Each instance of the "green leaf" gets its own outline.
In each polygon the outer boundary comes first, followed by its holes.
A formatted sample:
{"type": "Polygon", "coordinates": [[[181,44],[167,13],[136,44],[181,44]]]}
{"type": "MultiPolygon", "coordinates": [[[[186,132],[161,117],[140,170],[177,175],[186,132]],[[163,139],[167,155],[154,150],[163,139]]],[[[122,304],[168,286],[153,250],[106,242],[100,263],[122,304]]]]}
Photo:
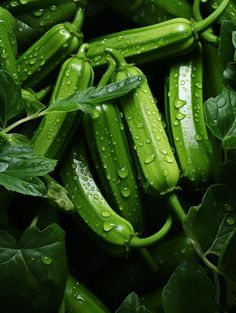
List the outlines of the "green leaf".
{"type": "Polygon", "coordinates": [[[236,62],[229,62],[226,67],[226,68],[223,73],[223,81],[225,86],[229,88],[230,87],[236,90],[236,62]]]}
{"type": "Polygon", "coordinates": [[[52,224],[41,231],[35,227],[31,227],[26,230],[18,242],[9,234],[0,230],[0,282],[1,304],[1,312],[13,313],[19,310],[23,312],[45,313],[54,312],[62,300],[68,272],[67,267],[67,261],[65,249],[65,235],[63,230],[56,224],[52,224]]]}
{"type": "Polygon", "coordinates": [[[188,238],[190,238],[197,253],[206,263],[208,266],[207,259],[210,255],[214,255],[220,257],[224,250],[229,238],[232,236],[236,228],[236,212],[235,189],[232,185],[224,184],[216,184],[208,187],[206,192],[200,205],[191,207],[186,218],[184,225],[185,232],[188,238]]]}
{"type": "Polygon", "coordinates": [[[22,134],[18,133],[10,133],[5,135],[7,138],[7,142],[8,140],[9,144],[13,145],[17,145],[30,146],[31,144],[31,143],[28,137],[22,134]]]}
{"type": "Polygon", "coordinates": [[[96,114],[97,111],[94,109],[94,105],[112,99],[123,96],[136,87],[141,83],[142,77],[140,76],[133,76],[118,82],[111,83],[104,87],[90,87],[82,91],[73,93],[72,95],[64,99],[56,101],[50,105],[46,111],[47,113],[56,112],[69,112],[73,111],[80,110],[86,113],[92,114],[96,114]]]}
{"type": "Polygon", "coordinates": [[[36,96],[33,91],[28,90],[26,89],[22,89],[22,98],[23,106],[28,116],[41,112],[42,110],[46,108],[45,105],[38,101],[36,96]]]}
{"type": "Polygon", "coordinates": [[[36,196],[46,196],[47,191],[44,184],[37,176],[43,176],[48,173],[54,170],[57,162],[56,160],[53,160],[43,156],[37,155],[30,147],[18,144],[12,145],[1,137],[0,144],[0,184],[4,186],[6,189],[24,194],[36,196]]]}
{"type": "Polygon", "coordinates": [[[229,282],[230,282],[231,288],[234,286],[234,291],[236,287],[236,253],[235,255],[236,247],[236,231],[234,231],[228,240],[228,244],[226,245],[224,250],[222,254],[219,259],[219,262],[218,267],[225,279],[229,282]]]}
{"type": "Polygon", "coordinates": [[[165,313],[200,313],[198,312],[207,313],[215,313],[219,312],[218,306],[216,303],[215,298],[216,294],[214,285],[208,277],[205,271],[195,260],[191,259],[187,259],[182,262],[177,268],[169,280],[164,288],[163,293],[163,298],[165,313]]]}
{"type": "Polygon", "coordinates": [[[232,37],[232,32],[234,31],[235,27],[233,23],[231,21],[227,20],[222,20],[220,29],[219,46],[219,53],[223,67],[224,68],[226,67],[228,62],[232,62],[235,60],[233,59],[235,48],[233,44],[232,37]]]}
{"type": "Polygon", "coordinates": [[[144,305],[141,305],[137,294],[135,292],[131,292],[125,299],[121,305],[115,312],[116,313],[151,313],[150,311],[146,309],[144,305]]]}
{"type": "Polygon", "coordinates": [[[223,88],[222,93],[214,98],[210,98],[205,102],[204,106],[206,123],[208,127],[211,131],[218,139],[222,140],[223,147],[227,150],[234,149],[236,148],[235,134],[235,130],[236,124],[235,125],[236,111],[236,92],[231,88],[223,88]]]}
{"type": "Polygon", "coordinates": [[[0,122],[1,128],[5,128],[10,120],[14,118],[19,115],[22,111],[21,91],[20,87],[16,84],[10,74],[4,70],[0,69],[0,113],[1,111],[0,118],[0,122]]]}

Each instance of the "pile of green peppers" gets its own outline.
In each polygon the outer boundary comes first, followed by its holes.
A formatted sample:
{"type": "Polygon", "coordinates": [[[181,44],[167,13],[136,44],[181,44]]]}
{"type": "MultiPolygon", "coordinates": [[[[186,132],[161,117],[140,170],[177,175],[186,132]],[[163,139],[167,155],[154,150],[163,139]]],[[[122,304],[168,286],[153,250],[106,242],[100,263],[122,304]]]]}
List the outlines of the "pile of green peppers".
{"type": "MultiPolygon", "coordinates": [[[[200,204],[209,186],[220,182],[218,168],[224,158],[222,147],[208,129],[204,113],[204,102],[208,99],[219,95],[224,87],[223,76],[224,69],[219,51],[219,37],[221,21],[226,20],[236,26],[236,3],[232,0],[202,1],[180,0],[118,0],[1,0],[0,5],[0,68],[10,74],[15,84],[21,88],[23,98],[30,103],[40,102],[49,108],[54,102],[94,86],[100,88],[136,75],[143,78],[136,89],[121,97],[96,104],[95,109],[98,114],[93,115],[79,111],[48,114],[19,128],[18,132],[29,139],[31,147],[38,155],[57,160],[57,165],[53,172],[43,178],[52,193],[50,201],[16,194],[2,188],[0,194],[2,208],[21,234],[37,209],[41,229],[53,222],[65,231],[66,279],[57,282],[60,293],[44,311],[38,311],[37,301],[45,301],[34,294],[34,281],[22,281],[18,284],[32,284],[32,295],[28,295],[26,307],[18,290],[6,283],[16,301],[11,307],[0,293],[0,312],[5,313],[15,312],[15,307],[29,312],[74,313],[136,312],[181,313],[197,312],[193,308],[181,306],[174,311],[164,301],[168,291],[166,286],[178,266],[186,260],[196,258],[200,248],[196,246],[186,230],[189,208],[200,204]],[[122,302],[133,293],[137,293],[139,306],[132,303],[126,306],[122,302]],[[23,206],[25,217],[19,217],[23,206]]],[[[233,312],[236,306],[233,293],[231,299],[219,298],[216,311],[205,309],[200,312],[233,312]]],[[[214,261],[207,261],[212,269],[214,261]]],[[[54,271],[48,273],[48,280],[54,271]]]]}

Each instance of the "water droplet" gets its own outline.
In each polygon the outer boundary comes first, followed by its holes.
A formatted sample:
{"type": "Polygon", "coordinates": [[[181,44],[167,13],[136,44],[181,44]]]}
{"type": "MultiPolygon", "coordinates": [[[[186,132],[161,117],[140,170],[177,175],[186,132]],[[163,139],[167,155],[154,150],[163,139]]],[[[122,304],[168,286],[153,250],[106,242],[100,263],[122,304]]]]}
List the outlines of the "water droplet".
{"type": "Polygon", "coordinates": [[[52,5],[50,8],[51,11],[56,11],[57,10],[57,6],[56,5],[52,5]]]}
{"type": "Polygon", "coordinates": [[[18,1],[10,1],[10,5],[13,7],[19,6],[17,5],[19,4],[18,1]]]}
{"type": "Polygon", "coordinates": [[[131,194],[131,190],[127,187],[121,187],[120,190],[120,192],[122,195],[123,196],[126,198],[128,198],[131,194]]]}
{"type": "Polygon", "coordinates": [[[148,155],[144,161],[145,164],[149,164],[154,161],[156,157],[156,153],[155,152],[153,153],[149,156],[148,155]]]}
{"type": "Polygon", "coordinates": [[[107,211],[102,211],[101,213],[102,217],[105,217],[106,218],[111,216],[111,213],[107,211]]]}
{"type": "Polygon", "coordinates": [[[38,17],[43,15],[44,13],[44,9],[40,9],[36,11],[35,10],[33,14],[38,17]]]}
{"type": "Polygon", "coordinates": [[[183,120],[186,116],[187,115],[180,112],[176,114],[176,119],[179,120],[183,120]]]}
{"type": "Polygon", "coordinates": [[[198,89],[202,89],[202,84],[200,82],[196,82],[198,83],[195,83],[195,85],[198,89]]]}
{"type": "Polygon", "coordinates": [[[124,164],[123,166],[117,169],[117,173],[120,178],[126,178],[128,175],[128,170],[124,164]]]}
{"type": "Polygon", "coordinates": [[[168,153],[166,149],[162,149],[160,152],[165,155],[167,155],[167,153],[168,153]]]}
{"type": "Polygon", "coordinates": [[[175,101],[175,107],[178,109],[182,107],[186,104],[186,101],[185,100],[177,99],[175,101]]]}
{"type": "Polygon", "coordinates": [[[226,218],[226,224],[230,226],[235,224],[235,219],[232,217],[230,216],[226,218]]]}
{"type": "Polygon", "coordinates": [[[117,226],[115,224],[111,223],[104,222],[103,225],[103,230],[106,232],[108,232],[115,228],[117,226]]]}
{"type": "Polygon", "coordinates": [[[173,158],[169,157],[171,156],[166,156],[165,161],[168,163],[173,163],[173,158]]]}
{"type": "Polygon", "coordinates": [[[43,255],[42,254],[40,258],[42,263],[46,265],[50,265],[52,262],[52,258],[48,256],[43,255]]]}
{"type": "Polygon", "coordinates": [[[200,134],[196,134],[194,137],[196,141],[201,142],[203,139],[201,135],[200,134]]]}

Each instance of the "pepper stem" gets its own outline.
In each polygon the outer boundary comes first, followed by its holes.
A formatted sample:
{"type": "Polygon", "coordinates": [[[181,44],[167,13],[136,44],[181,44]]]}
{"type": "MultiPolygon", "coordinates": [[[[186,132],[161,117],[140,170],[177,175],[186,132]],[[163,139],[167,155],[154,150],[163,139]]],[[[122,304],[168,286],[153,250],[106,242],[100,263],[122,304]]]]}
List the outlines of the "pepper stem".
{"type": "Polygon", "coordinates": [[[72,23],[71,22],[72,30],[75,32],[80,31],[84,20],[84,9],[80,8],[79,8],[76,13],[74,19],[72,23]]]}
{"type": "Polygon", "coordinates": [[[184,211],[182,206],[179,201],[177,195],[173,193],[169,193],[171,194],[167,194],[166,199],[172,210],[180,222],[182,226],[186,217],[186,213],[184,211]]]}
{"type": "Polygon", "coordinates": [[[107,85],[111,81],[111,77],[113,74],[116,68],[116,64],[115,60],[111,57],[107,57],[107,62],[109,63],[108,67],[106,71],[103,75],[99,82],[97,87],[103,87],[107,85]]]}
{"type": "Polygon", "coordinates": [[[160,241],[168,234],[170,229],[171,229],[173,218],[172,220],[172,216],[168,216],[168,217],[166,220],[166,221],[159,231],[158,231],[154,234],[148,237],[144,238],[136,237],[138,236],[133,236],[130,240],[129,245],[130,247],[141,248],[145,248],[154,244],[160,241]]]}
{"type": "Polygon", "coordinates": [[[230,2],[230,0],[223,0],[219,7],[207,17],[203,20],[195,22],[194,23],[194,30],[198,33],[202,33],[210,27],[222,14],[227,7],[230,2]]]}
{"type": "MultiPolygon", "coordinates": [[[[211,44],[215,46],[218,46],[219,42],[219,37],[214,34],[212,29],[210,28],[201,34],[201,38],[206,42],[211,44]]],[[[202,21],[203,19],[200,10],[200,4],[201,0],[195,0],[193,6],[193,15],[195,20],[198,21],[202,21]]]]}
{"type": "Polygon", "coordinates": [[[122,56],[120,52],[119,53],[116,49],[110,48],[105,48],[104,51],[111,55],[119,65],[119,69],[120,68],[124,67],[128,65],[126,61],[123,56],[122,56]]]}

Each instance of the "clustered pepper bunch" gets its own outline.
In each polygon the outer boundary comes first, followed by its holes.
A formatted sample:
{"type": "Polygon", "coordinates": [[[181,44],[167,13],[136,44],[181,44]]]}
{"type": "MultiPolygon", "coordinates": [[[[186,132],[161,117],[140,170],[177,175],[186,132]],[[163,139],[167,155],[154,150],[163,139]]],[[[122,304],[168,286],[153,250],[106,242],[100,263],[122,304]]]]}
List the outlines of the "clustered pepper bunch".
{"type": "Polygon", "coordinates": [[[182,0],[176,1],[138,0],[65,0],[6,0],[0,2],[0,207],[0,307],[2,313],[10,313],[19,310],[34,313],[103,313],[107,312],[124,313],[158,312],[173,313],[233,313],[236,307],[236,256],[236,200],[234,190],[236,167],[235,149],[236,75],[236,2],[232,0],[182,0]]]}

